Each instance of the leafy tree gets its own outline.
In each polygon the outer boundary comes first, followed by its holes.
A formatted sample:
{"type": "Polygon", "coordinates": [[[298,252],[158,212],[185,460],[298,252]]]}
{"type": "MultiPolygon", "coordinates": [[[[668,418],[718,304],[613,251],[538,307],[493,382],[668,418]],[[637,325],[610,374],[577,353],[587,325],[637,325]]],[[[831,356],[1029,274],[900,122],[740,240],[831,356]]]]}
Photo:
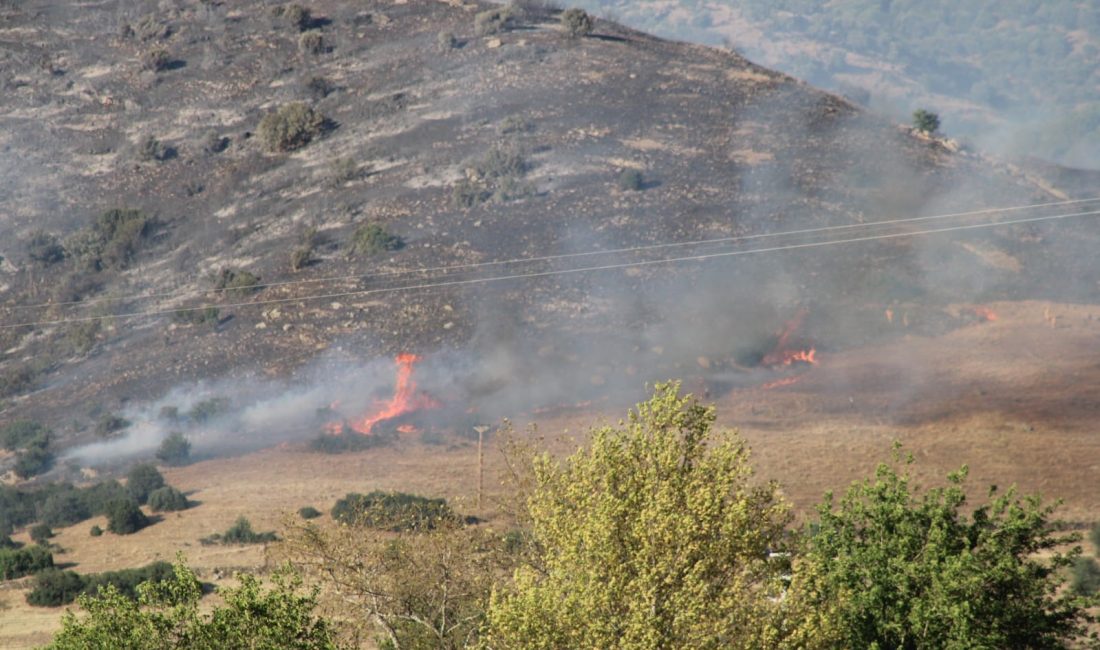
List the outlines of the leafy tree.
{"type": "Polygon", "coordinates": [[[838,504],[829,494],[818,509],[818,520],[809,527],[803,564],[813,575],[804,585],[815,592],[818,603],[839,603],[835,616],[846,647],[914,649],[919,648],[1065,648],[1082,633],[1088,619],[1083,600],[1061,589],[1065,580],[1063,572],[1081,550],[1063,554],[1057,550],[1076,537],[1056,535],[1051,507],[1043,507],[1037,497],[1018,498],[1013,489],[997,496],[992,488],[989,502],[970,511],[964,486],[966,468],[949,475],[947,485],[919,493],[906,470],[882,463],[872,478],[853,485],[838,504]]]}
{"type": "Polygon", "coordinates": [[[42,437],[29,443],[24,450],[17,454],[13,470],[19,478],[28,478],[46,472],[53,464],[53,454],[48,450],[48,438],[42,437]]]}
{"type": "Polygon", "coordinates": [[[590,446],[561,461],[545,453],[534,458],[532,488],[525,504],[537,558],[514,573],[514,587],[494,594],[488,614],[491,646],[510,648],[754,648],[813,647],[822,640],[823,617],[782,598],[782,568],[772,554],[782,548],[789,514],[774,485],[754,484],[746,446],[735,432],[714,430],[715,411],[679,394],[679,384],[659,384],[650,400],[639,405],[626,422],[592,430],[590,446]]]}
{"type": "Polygon", "coordinates": [[[65,249],[56,235],[42,230],[37,230],[31,234],[26,246],[28,257],[33,261],[43,266],[48,266],[64,260],[65,256],[65,249]]]}
{"type": "Polygon", "coordinates": [[[117,534],[131,534],[149,525],[149,520],[140,509],[137,503],[131,499],[120,499],[107,504],[106,509],[108,520],[108,531],[117,534]]]}
{"type": "Polygon", "coordinates": [[[381,224],[371,223],[358,227],[352,235],[349,252],[354,255],[374,255],[383,252],[400,250],[404,245],[403,239],[387,231],[381,224]]]}
{"type": "Polygon", "coordinates": [[[420,528],[429,529],[437,525],[442,521],[455,519],[456,515],[444,499],[424,497],[407,493],[374,491],[366,495],[351,492],[335,503],[331,513],[334,520],[347,524],[351,524],[395,531],[420,528]]]}
{"type": "Polygon", "coordinates": [[[48,437],[49,429],[42,424],[29,420],[16,420],[0,428],[0,447],[13,451],[21,448],[40,438],[48,437]]]}
{"type": "Polygon", "coordinates": [[[918,109],[913,114],[913,126],[918,130],[927,133],[934,133],[938,131],[940,126],[940,119],[938,114],[922,109],[918,109]]]}
{"type": "Polygon", "coordinates": [[[170,486],[165,486],[153,491],[149,496],[148,505],[153,512],[164,512],[185,510],[189,507],[189,503],[185,495],[177,489],[170,486]]]}
{"type": "Polygon", "coordinates": [[[42,546],[47,546],[50,538],[54,537],[54,533],[50,527],[50,526],[44,523],[39,523],[30,528],[29,535],[32,541],[36,544],[42,546]]]}
{"type": "Polygon", "coordinates": [[[566,35],[572,38],[578,38],[586,36],[591,33],[593,26],[592,18],[582,9],[576,8],[572,8],[565,11],[561,14],[560,20],[566,35]]]}
{"type": "Polygon", "coordinates": [[[321,511],[312,506],[304,506],[298,510],[298,513],[301,518],[306,520],[318,518],[322,515],[321,511]]]}
{"type": "Polygon", "coordinates": [[[326,117],[306,104],[299,102],[284,105],[264,117],[259,124],[258,133],[260,140],[270,152],[286,152],[298,149],[307,145],[315,138],[322,134],[327,123],[326,117]]]}
{"type": "Polygon", "coordinates": [[[190,454],[191,444],[188,440],[182,433],[178,432],[172,432],[163,440],[156,453],[156,458],[161,461],[169,465],[183,465],[188,461],[190,454]]]}
{"type": "Polygon", "coordinates": [[[145,504],[153,491],[165,486],[165,480],[155,466],[150,463],[142,463],[133,466],[128,473],[126,486],[129,493],[139,504],[145,504]]]}
{"type": "Polygon", "coordinates": [[[55,493],[48,497],[43,505],[40,517],[45,524],[56,527],[69,526],[89,518],[91,514],[89,507],[78,491],[73,488],[55,493]]]}
{"type": "Polygon", "coordinates": [[[200,541],[205,544],[217,543],[226,544],[261,544],[276,541],[277,537],[273,531],[261,532],[254,531],[250,522],[246,517],[240,516],[231,527],[223,533],[210,536],[200,541]]]}
{"type": "Polygon", "coordinates": [[[86,583],[82,576],[75,572],[53,568],[49,568],[36,574],[34,580],[34,586],[26,597],[27,603],[33,606],[44,607],[56,607],[73,601],[84,590],[86,583]]]}
{"type": "Polygon", "coordinates": [[[199,612],[202,589],[195,575],[180,560],[174,567],[174,575],[165,581],[140,585],[136,601],[125,596],[112,586],[105,587],[98,596],[80,596],[78,601],[83,617],[69,611],[63,618],[62,627],[48,648],[52,650],[84,650],[88,648],[110,648],[114,650],[203,650],[211,648],[249,648],[253,650],[337,650],[337,646],[330,623],[314,614],[317,602],[317,590],[300,595],[301,580],[288,569],[279,570],[273,577],[271,589],[264,589],[253,575],[242,574],[239,587],[220,590],[223,603],[207,613],[199,612]]]}
{"type": "Polygon", "coordinates": [[[1084,596],[1092,596],[1100,591],[1100,566],[1092,557],[1076,557],[1072,566],[1070,588],[1073,593],[1084,596]]]}
{"type": "Polygon", "coordinates": [[[46,547],[36,545],[31,547],[15,549],[0,549],[0,580],[10,580],[34,573],[54,566],[52,554],[46,547]]]}

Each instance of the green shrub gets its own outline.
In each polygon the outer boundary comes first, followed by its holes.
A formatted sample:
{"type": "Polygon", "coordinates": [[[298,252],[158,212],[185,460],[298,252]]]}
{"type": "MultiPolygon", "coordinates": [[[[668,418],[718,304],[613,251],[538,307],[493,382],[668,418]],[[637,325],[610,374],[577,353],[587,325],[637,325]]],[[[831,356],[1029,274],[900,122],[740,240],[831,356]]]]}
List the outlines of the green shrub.
{"type": "Polygon", "coordinates": [[[103,268],[125,268],[133,259],[151,228],[151,220],[139,210],[129,209],[112,209],[101,214],[90,228],[79,231],[65,241],[65,248],[69,255],[90,269],[99,270],[103,268]]]}
{"type": "Polygon", "coordinates": [[[106,504],[106,514],[108,518],[108,531],[120,535],[131,534],[145,527],[150,523],[148,519],[140,509],[137,502],[131,499],[119,499],[106,504]]]}
{"type": "Polygon", "coordinates": [[[362,435],[350,430],[340,435],[320,434],[310,442],[309,446],[311,450],[323,453],[336,454],[361,451],[391,444],[395,441],[396,437],[392,435],[382,434],[362,435]]]}
{"type": "Polygon", "coordinates": [[[318,518],[323,514],[318,510],[311,506],[306,506],[299,509],[298,513],[301,518],[308,520],[318,518]]]}
{"type": "Polygon", "coordinates": [[[337,521],[351,525],[360,525],[372,528],[395,531],[432,529],[441,522],[455,520],[456,516],[444,499],[428,498],[406,493],[374,491],[366,495],[351,492],[336,502],[331,511],[332,517],[337,521]]]}
{"type": "Polygon", "coordinates": [[[305,80],[303,84],[305,92],[315,100],[323,99],[336,90],[336,86],[326,78],[322,76],[312,76],[305,80]]]}
{"type": "Polygon", "coordinates": [[[278,539],[273,531],[257,533],[253,530],[250,522],[244,516],[240,516],[232,526],[223,533],[209,536],[199,541],[205,545],[217,543],[231,545],[239,545],[258,544],[272,542],[278,539]]]}
{"type": "Polygon", "coordinates": [[[85,500],[77,490],[70,489],[58,492],[53,494],[47,498],[41,508],[40,519],[49,526],[62,527],[69,526],[90,518],[92,514],[91,509],[85,500]]]}
{"type": "Polygon", "coordinates": [[[310,30],[304,32],[299,36],[298,45],[299,50],[302,54],[313,55],[318,55],[325,52],[326,48],[323,36],[320,30],[310,30]]]}
{"type": "Polygon", "coordinates": [[[349,248],[349,252],[354,255],[373,255],[388,251],[395,251],[401,249],[404,245],[403,239],[388,232],[381,224],[371,223],[358,227],[353,234],[349,248]]]}
{"type": "Polygon", "coordinates": [[[50,526],[44,523],[40,523],[30,527],[29,535],[32,541],[36,544],[42,546],[48,546],[48,540],[54,537],[54,533],[50,527],[50,526]]]}
{"type": "Polygon", "coordinates": [[[282,21],[285,25],[294,30],[303,31],[309,28],[313,24],[311,13],[309,10],[297,4],[288,4],[274,8],[273,12],[276,17],[282,21]]]}
{"type": "Polygon", "coordinates": [[[52,467],[54,458],[48,447],[48,439],[40,438],[27,446],[24,450],[17,454],[13,470],[17,476],[24,479],[44,473],[52,467]]]}
{"type": "Polygon", "coordinates": [[[9,580],[23,577],[54,566],[52,553],[43,546],[33,546],[19,549],[0,549],[0,579],[9,580]]]}
{"type": "Polygon", "coordinates": [[[29,364],[19,364],[12,367],[0,371],[0,398],[10,397],[28,390],[33,386],[37,374],[29,364]]]}
{"type": "Polygon", "coordinates": [[[97,421],[94,431],[95,435],[101,438],[110,438],[123,431],[131,425],[130,421],[120,416],[110,413],[104,413],[97,421]]]}
{"type": "Polygon", "coordinates": [[[120,500],[126,500],[131,498],[126,488],[116,480],[110,479],[77,491],[92,515],[107,515],[111,504],[120,500]]]}
{"type": "Polygon", "coordinates": [[[98,537],[102,536],[103,532],[104,532],[102,528],[98,525],[93,525],[89,532],[92,537],[98,537]]]}
{"type": "Polygon", "coordinates": [[[1094,553],[1100,558],[1100,521],[1092,526],[1089,533],[1089,538],[1094,547],[1094,553]]]}
{"type": "Polygon", "coordinates": [[[466,176],[453,187],[452,194],[452,203],[457,207],[468,208],[490,200],[498,202],[514,200],[531,195],[534,189],[523,183],[522,179],[528,171],[530,166],[521,148],[511,144],[502,143],[496,145],[481,159],[474,162],[466,171],[466,176]]]}
{"type": "Polygon", "coordinates": [[[161,21],[154,15],[150,14],[143,17],[133,24],[129,26],[133,34],[138,38],[143,41],[163,40],[169,36],[171,32],[170,26],[166,23],[161,21]]]}
{"type": "Polygon", "coordinates": [[[270,152],[285,152],[302,148],[324,132],[327,119],[311,107],[301,102],[295,102],[280,107],[263,118],[258,126],[258,134],[261,142],[270,152]]]}
{"type": "Polygon", "coordinates": [[[561,24],[566,35],[571,38],[578,38],[586,36],[590,34],[593,28],[593,20],[584,10],[577,8],[572,8],[563,12],[560,17],[561,24]]]}
{"type": "Polygon", "coordinates": [[[644,185],[644,181],[643,176],[640,171],[633,169],[625,169],[619,174],[618,181],[619,188],[628,191],[638,191],[642,189],[644,185]]]}
{"type": "Polygon", "coordinates": [[[202,424],[225,412],[231,404],[227,398],[211,398],[197,403],[186,413],[187,419],[197,424],[202,424]]]}
{"type": "Polygon", "coordinates": [[[1100,591],[1100,566],[1092,557],[1079,557],[1074,560],[1071,570],[1070,590],[1074,593],[1082,596],[1091,597],[1100,591]]]}
{"type": "Polygon", "coordinates": [[[182,465],[187,463],[190,456],[191,444],[181,432],[176,431],[170,433],[161,443],[156,454],[157,459],[169,465],[182,465]]]}
{"type": "MultiPolygon", "coordinates": [[[[141,55],[141,63],[144,70],[155,72],[160,72],[168,69],[171,62],[171,57],[167,49],[163,47],[154,47],[144,51],[141,55]]],[[[163,160],[158,156],[151,156],[145,160],[163,160]]]]}
{"type": "Polygon", "coordinates": [[[917,109],[913,114],[913,126],[919,131],[931,134],[937,132],[940,126],[940,119],[938,114],[922,109],[917,109]]]}
{"type": "Polygon", "coordinates": [[[474,169],[479,176],[491,179],[511,178],[523,176],[530,168],[522,150],[512,145],[498,144],[491,148],[489,152],[479,161],[475,164],[474,169]]]}
{"type": "Polygon", "coordinates": [[[80,594],[97,595],[108,585],[113,586],[124,597],[136,600],[138,595],[137,587],[141,584],[148,582],[158,583],[173,578],[173,566],[166,562],[156,562],[143,567],[83,576],[72,571],[63,571],[56,569],[47,569],[37,574],[32,584],[32,590],[27,594],[26,601],[33,606],[57,607],[73,602],[80,594]]]}
{"type": "Polygon", "coordinates": [[[153,491],[165,486],[165,480],[157,468],[152,463],[140,463],[132,467],[128,472],[126,487],[131,497],[139,504],[145,504],[153,491]]]}
{"type": "Polygon", "coordinates": [[[350,181],[357,179],[360,175],[360,169],[358,164],[352,157],[342,157],[334,160],[330,163],[329,170],[329,182],[331,186],[338,187],[350,181]]]}
{"type": "Polygon", "coordinates": [[[33,606],[46,607],[57,607],[72,602],[82,592],[86,585],[84,579],[78,574],[72,571],[65,571],[55,568],[49,568],[37,573],[34,580],[32,589],[26,596],[27,603],[33,606]]]}
{"type": "Polygon", "coordinates": [[[235,298],[245,298],[258,290],[257,286],[261,281],[260,277],[248,271],[225,268],[215,278],[214,287],[216,291],[223,292],[235,298]]]}
{"type": "Polygon", "coordinates": [[[43,266],[48,266],[63,261],[65,257],[65,249],[56,235],[42,230],[37,230],[30,235],[26,245],[27,256],[33,261],[43,266]]]}
{"type": "Polygon", "coordinates": [[[155,161],[162,161],[168,159],[168,147],[165,145],[153,135],[147,135],[140,140],[137,146],[137,156],[139,160],[148,162],[155,161]]]}
{"type": "Polygon", "coordinates": [[[89,320],[70,324],[64,330],[64,346],[71,354],[84,355],[91,351],[99,340],[99,335],[102,329],[102,322],[98,320],[89,320]]]}
{"type": "Polygon", "coordinates": [[[437,34],[436,42],[439,50],[444,52],[449,51],[458,47],[459,41],[453,33],[448,31],[442,31],[437,34]]]}
{"type": "Polygon", "coordinates": [[[309,266],[314,261],[313,253],[313,249],[308,247],[299,247],[294,250],[291,255],[290,266],[292,272],[297,272],[302,270],[309,266]]]}
{"type": "Polygon", "coordinates": [[[183,325],[202,325],[206,324],[215,325],[220,322],[220,309],[213,306],[208,306],[200,308],[181,309],[173,312],[172,318],[175,323],[183,325]]]}
{"type": "Polygon", "coordinates": [[[185,495],[177,489],[170,486],[165,486],[153,491],[150,495],[148,501],[150,509],[154,512],[171,512],[184,510],[189,507],[189,503],[185,495]]]}
{"type": "Polygon", "coordinates": [[[474,26],[476,36],[487,36],[511,30],[516,26],[517,17],[514,11],[508,7],[501,7],[488,10],[476,14],[474,26]]]}
{"type": "Polygon", "coordinates": [[[33,421],[24,419],[15,421],[0,427],[0,447],[12,451],[23,447],[37,439],[50,436],[48,428],[41,424],[33,421]]]}

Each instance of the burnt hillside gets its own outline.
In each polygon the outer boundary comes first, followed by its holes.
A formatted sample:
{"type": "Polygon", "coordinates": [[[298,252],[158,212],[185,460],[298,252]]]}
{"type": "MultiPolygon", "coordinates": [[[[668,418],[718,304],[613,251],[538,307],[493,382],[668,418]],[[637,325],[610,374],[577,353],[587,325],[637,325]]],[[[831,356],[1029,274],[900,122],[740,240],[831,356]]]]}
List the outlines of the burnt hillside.
{"type": "MultiPolygon", "coordinates": [[[[890,322],[868,329],[857,316],[904,304],[914,312],[911,332],[942,332],[966,321],[949,304],[1042,296],[1085,301],[1095,298],[1098,278],[1092,221],[1040,222],[914,238],[894,236],[914,226],[849,231],[890,238],[823,246],[821,233],[759,240],[760,235],[1067,199],[1058,185],[908,130],[728,51],[665,41],[600,20],[586,37],[569,38],[556,12],[534,7],[492,16],[493,5],[433,0],[303,3],[305,14],[275,2],[191,0],[153,2],[0,2],[0,365],[1,418],[32,416],[52,420],[63,439],[88,439],[97,415],[198,380],[313,377],[319,364],[357,362],[409,351],[462,355],[469,396],[496,395],[522,383],[521,396],[546,393],[551,401],[702,367],[738,373],[758,362],[776,328],[802,309],[812,314],[803,333],[820,347],[840,349],[903,333],[890,322]],[[291,104],[306,134],[282,140],[266,117],[291,104]],[[647,262],[770,246],[787,250],[673,264],[647,262]],[[744,236],[747,240],[586,256],[579,253],[744,236]]],[[[1057,215],[1077,208],[1022,214],[1057,215]]]]}

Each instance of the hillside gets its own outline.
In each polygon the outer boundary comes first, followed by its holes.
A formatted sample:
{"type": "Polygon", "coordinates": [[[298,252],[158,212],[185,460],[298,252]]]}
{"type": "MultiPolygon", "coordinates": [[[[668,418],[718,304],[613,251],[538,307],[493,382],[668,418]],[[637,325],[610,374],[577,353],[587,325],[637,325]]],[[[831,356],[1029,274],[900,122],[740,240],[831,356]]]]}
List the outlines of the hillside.
{"type": "Polygon", "coordinates": [[[725,43],[759,62],[852,97],[903,119],[919,106],[941,113],[947,133],[967,137],[1007,155],[1035,155],[1061,163],[1096,168],[1100,158],[1100,115],[1096,110],[1096,58],[1100,48],[1100,10],[1091,3],[1074,0],[1047,1],[940,3],[870,0],[842,3],[801,1],[724,3],[690,0],[673,2],[590,0],[581,4],[591,11],[619,17],[624,23],[667,37],[715,45],[725,43]]]}
{"type": "MultiPolygon", "coordinates": [[[[91,440],[104,416],[189,407],[213,396],[256,411],[207,435],[234,449],[308,437],[321,428],[313,412],[336,401],[364,401],[390,390],[390,356],[405,351],[428,356],[423,384],[471,422],[614,395],[633,399],[646,381],[711,368],[751,384],[784,322],[809,312],[798,336],[824,350],[844,350],[903,334],[880,324],[883,309],[912,308],[912,332],[933,335],[972,323],[949,304],[1033,298],[1086,301],[1096,297],[1095,231],[1085,222],[1037,223],[911,238],[897,218],[1061,201],[1079,192],[907,129],[727,51],[665,41],[600,20],[587,38],[567,38],[554,12],[534,6],[493,17],[490,5],[426,0],[363,3],[315,2],[304,15],[267,2],[100,3],[70,17],[66,3],[42,0],[3,7],[0,28],[8,90],[1,97],[4,186],[0,195],[3,418],[32,417],[52,424],[57,448],[91,440]],[[278,150],[260,122],[281,107],[297,103],[313,133],[278,150]],[[873,237],[857,245],[827,243],[847,233],[873,237]],[[760,239],[783,250],[742,257],[760,239]]],[[[980,218],[1049,217],[1068,211],[1055,206],[1023,213],[983,213],[980,218]]],[[[136,453],[148,453],[165,430],[152,424],[136,453]]]]}

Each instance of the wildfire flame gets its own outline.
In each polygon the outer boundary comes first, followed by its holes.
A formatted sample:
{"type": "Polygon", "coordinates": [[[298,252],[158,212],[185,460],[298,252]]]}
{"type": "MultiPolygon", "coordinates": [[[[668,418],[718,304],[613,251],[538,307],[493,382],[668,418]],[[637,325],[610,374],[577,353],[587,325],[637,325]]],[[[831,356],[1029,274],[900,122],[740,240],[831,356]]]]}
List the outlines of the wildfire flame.
{"type": "MultiPolygon", "coordinates": [[[[413,375],[413,367],[421,358],[416,354],[404,353],[396,357],[397,374],[393,396],[386,402],[376,404],[374,410],[369,414],[355,420],[340,422],[331,422],[325,425],[325,430],[332,435],[340,435],[347,431],[352,431],[365,435],[370,435],[373,429],[378,423],[420,410],[437,408],[441,405],[425,393],[418,391],[413,375]]],[[[409,433],[418,431],[414,425],[404,424],[397,428],[398,432],[409,433]]],[[[336,409],[337,404],[333,404],[331,408],[336,409]]]]}
{"type": "Polygon", "coordinates": [[[969,311],[981,322],[992,322],[998,319],[996,312],[989,308],[984,306],[970,306],[969,311]]]}
{"type": "Polygon", "coordinates": [[[761,389],[768,390],[792,385],[800,381],[803,375],[795,375],[797,376],[786,377],[761,385],[761,389]]]}
{"type": "Polygon", "coordinates": [[[761,361],[761,365],[770,367],[781,366],[789,366],[797,362],[817,365],[816,350],[812,348],[801,350],[790,349],[790,340],[795,333],[802,325],[808,313],[807,309],[801,309],[791,320],[786,323],[783,328],[777,335],[776,343],[772,351],[765,355],[761,361]]]}

